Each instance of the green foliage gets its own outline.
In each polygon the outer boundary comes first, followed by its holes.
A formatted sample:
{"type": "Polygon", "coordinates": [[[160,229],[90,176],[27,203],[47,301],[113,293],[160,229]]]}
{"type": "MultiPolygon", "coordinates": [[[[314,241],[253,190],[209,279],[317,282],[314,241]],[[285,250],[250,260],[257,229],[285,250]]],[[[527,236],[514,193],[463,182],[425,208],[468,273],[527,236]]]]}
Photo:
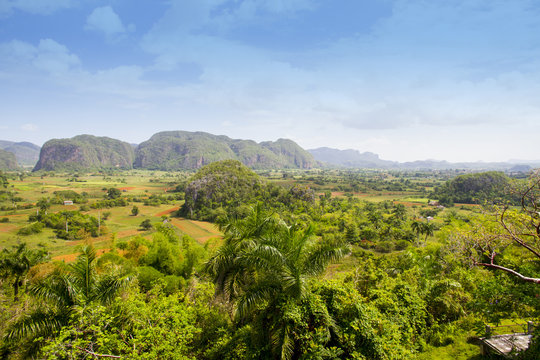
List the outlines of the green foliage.
{"type": "Polygon", "coordinates": [[[62,204],[64,200],[71,200],[75,203],[79,203],[80,204],[85,203],[88,201],[86,196],[84,195],[86,194],[80,194],[72,190],[63,190],[59,191],[56,191],[52,193],[54,194],[56,199],[51,200],[52,203],[58,204],[62,204]]]}
{"type": "Polygon", "coordinates": [[[113,356],[129,359],[193,359],[208,358],[220,338],[228,333],[231,329],[224,313],[217,308],[208,306],[212,292],[210,287],[196,286],[190,296],[177,293],[165,295],[163,285],[159,285],[145,295],[134,291],[107,307],[93,304],[83,313],[75,318],[71,325],[62,328],[58,336],[50,340],[43,349],[43,354],[47,354],[49,359],[85,358],[92,354],[96,357],[113,356]]]}
{"type": "Polygon", "coordinates": [[[17,232],[18,235],[27,236],[41,233],[44,226],[43,223],[39,222],[35,222],[27,226],[20,228],[17,232]]]}
{"type": "Polygon", "coordinates": [[[18,299],[19,288],[24,285],[26,276],[31,267],[47,260],[48,253],[43,249],[37,249],[29,250],[26,243],[21,243],[11,249],[13,250],[4,249],[0,255],[0,273],[4,279],[11,279],[12,281],[14,300],[18,299]]]}
{"type": "Polygon", "coordinates": [[[227,209],[238,207],[240,204],[253,202],[256,197],[261,193],[262,183],[257,175],[239,162],[232,160],[224,160],[226,161],[215,162],[202,168],[191,179],[185,190],[185,202],[181,209],[181,214],[193,218],[206,218],[210,216],[208,211],[216,209],[221,207],[227,209]]]}
{"type": "Polygon", "coordinates": [[[173,238],[169,237],[161,231],[154,234],[152,242],[147,254],[140,260],[140,263],[154,268],[164,274],[171,275],[176,274],[176,275],[180,274],[182,270],[183,256],[180,250],[178,238],[174,237],[173,238]]]}
{"type": "Polygon", "coordinates": [[[347,248],[338,244],[325,243],[313,237],[313,227],[303,229],[298,226],[288,226],[277,219],[265,213],[259,204],[246,219],[233,221],[223,226],[225,233],[225,243],[207,263],[206,268],[216,285],[216,290],[234,304],[237,322],[252,322],[262,338],[265,347],[274,357],[288,359],[302,352],[301,345],[303,341],[296,331],[307,326],[304,321],[308,321],[308,328],[322,326],[323,338],[328,338],[333,321],[324,308],[312,302],[317,300],[311,297],[309,281],[322,273],[330,262],[340,259],[348,252],[347,248]],[[296,314],[304,306],[308,306],[311,312],[305,320],[298,319],[296,314]]]}
{"type": "Polygon", "coordinates": [[[142,230],[149,230],[153,227],[150,219],[146,219],[142,221],[139,226],[142,230]]]}
{"type": "MultiPolygon", "coordinates": [[[[38,230],[44,226],[53,229],[57,237],[62,239],[71,240],[83,239],[88,236],[98,237],[99,220],[90,215],[82,213],[78,211],[60,211],[62,212],[55,213],[32,215],[29,218],[30,221],[37,220],[40,222],[30,225],[34,227],[38,230]]],[[[24,231],[30,231],[30,229],[24,231]]]]}
{"type": "Polygon", "coordinates": [[[0,170],[0,187],[4,188],[8,188],[7,187],[9,183],[8,179],[6,175],[3,171],[0,170]]]}
{"type": "Polygon", "coordinates": [[[1,149],[0,150],[0,170],[16,170],[20,169],[18,164],[14,153],[1,149]]]}
{"type": "Polygon", "coordinates": [[[491,203],[499,201],[503,199],[516,201],[506,192],[511,181],[507,176],[500,172],[491,172],[477,173],[457,176],[453,179],[448,181],[441,186],[435,189],[431,197],[438,199],[442,205],[452,205],[455,203],[478,204],[491,203]]]}
{"type": "Polygon", "coordinates": [[[76,261],[68,265],[60,265],[53,273],[29,287],[29,293],[36,299],[40,301],[40,306],[35,308],[32,312],[16,318],[9,326],[6,337],[9,341],[28,341],[35,344],[34,339],[44,339],[53,336],[65,326],[79,317],[91,304],[107,304],[114,300],[117,294],[129,284],[132,278],[128,273],[123,273],[116,270],[112,270],[104,274],[98,274],[96,267],[96,253],[93,247],[85,246],[82,250],[76,261]]]}
{"type": "Polygon", "coordinates": [[[237,160],[252,168],[311,168],[315,162],[310,154],[301,148],[297,144],[290,140],[281,139],[275,142],[265,142],[258,144],[249,140],[234,140],[224,136],[218,136],[202,132],[169,131],[155,134],[147,141],[140,144],[136,151],[135,167],[141,168],[167,170],[196,169],[216,161],[229,160],[237,160]]]}
{"type": "Polygon", "coordinates": [[[364,298],[349,284],[337,281],[317,283],[314,291],[323,299],[329,312],[336,321],[336,330],[327,346],[340,348],[344,352],[340,358],[379,359],[401,359],[411,357],[413,345],[407,339],[398,329],[398,324],[393,323],[397,318],[381,312],[364,298]]]}
{"type": "Polygon", "coordinates": [[[116,199],[120,197],[121,197],[122,193],[119,189],[115,188],[110,188],[106,190],[108,191],[107,192],[106,197],[108,199],[116,199]]]}
{"type": "Polygon", "coordinates": [[[131,169],[134,159],[134,151],[131,145],[128,143],[106,137],[97,137],[89,135],[81,135],[68,139],[53,139],[46,142],[43,146],[41,150],[40,158],[33,171],[43,170],[43,171],[102,169],[113,168],[131,169]]]}

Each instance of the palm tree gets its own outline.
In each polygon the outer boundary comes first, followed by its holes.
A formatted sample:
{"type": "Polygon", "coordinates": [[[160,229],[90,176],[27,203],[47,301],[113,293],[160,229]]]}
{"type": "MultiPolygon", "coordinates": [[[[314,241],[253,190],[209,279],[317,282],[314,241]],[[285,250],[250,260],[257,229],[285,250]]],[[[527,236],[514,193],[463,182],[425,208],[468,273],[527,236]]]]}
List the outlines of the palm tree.
{"type": "Polygon", "coordinates": [[[24,315],[9,326],[6,337],[9,341],[29,337],[48,336],[57,331],[63,326],[67,324],[76,312],[83,312],[87,306],[93,303],[107,304],[125,287],[129,284],[132,278],[130,274],[124,273],[112,272],[102,275],[96,272],[96,252],[92,246],[85,246],[75,262],[57,269],[50,275],[36,284],[29,287],[29,293],[42,303],[40,308],[29,314],[24,315]]]}
{"type": "Polygon", "coordinates": [[[414,220],[411,224],[411,228],[417,235],[417,244],[419,241],[419,236],[422,232],[423,234],[423,223],[417,220],[414,220]]]}
{"type": "Polygon", "coordinates": [[[13,250],[4,249],[0,257],[0,273],[3,277],[12,278],[13,282],[12,283],[14,295],[14,301],[18,301],[19,288],[24,284],[25,277],[32,266],[36,265],[44,261],[47,257],[47,253],[43,250],[29,250],[26,243],[22,243],[13,247],[13,250]]]}
{"type": "Polygon", "coordinates": [[[428,242],[427,241],[428,236],[432,236],[434,233],[434,231],[436,228],[434,224],[429,222],[425,222],[427,223],[424,223],[423,232],[425,236],[424,243],[428,242]]]}
{"type": "MultiPolygon", "coordinates": [[[[246,219],[233,221],[223,227],[225,234],[225,243],[206,264],[206,270],[211,275],[216,286],[216,292],[223,295],[234,304],[236,320],[240,323],[252,321],[259,315],[266,314],[257,318],[272,319],[265,329],[275,357],[287,359],[294,354],[294,341],[290,326],[284,317],[286,309],[310,302],[313,296],[309,288],[309,281],[323,273],[330,262],[338,260],[348,253],[348,247],[322,242],[314,236],[314,229],[311,225],[304,229],[296,225],[290,226],[263,212],[259,204],[246,219]]],[[[328,328],[334,325],[327,311],[319,310],[328,328]]]]}

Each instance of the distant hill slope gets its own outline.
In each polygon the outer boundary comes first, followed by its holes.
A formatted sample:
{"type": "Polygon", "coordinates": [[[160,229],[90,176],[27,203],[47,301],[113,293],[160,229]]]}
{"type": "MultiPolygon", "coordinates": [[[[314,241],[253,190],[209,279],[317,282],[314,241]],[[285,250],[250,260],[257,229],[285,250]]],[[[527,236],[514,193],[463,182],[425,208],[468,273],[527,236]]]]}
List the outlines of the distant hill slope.
{"type": "Polygon", "coordinates": [[[256,169],[281,168],[312,168],[316,163],[312,156],[291,140],[280,139],[275,142],[264,142],[259,144],[251,140],[242,140],[232,139],[226,136],[219,136],[203,132],[169,131],[155,134],[147,141],[140,144],[136,150],[136,156],[134,167],[139,168],[167,170],[196,169],[215,161],[226,160],[237,160],[250,167],[256,169]]]}
{"type": "Polygon", "coordinates": [[[134,150],[130,144],[122,141],[106,137],[98,137],[90,135],[81,135],[68,139],[53,139],[46,142],[42,147],[39,160],[33,171],[44,170],[48,171],[59,170],[76,170],[95,169],[112,168],[131,169],[134,159],[134,150]]]}
{"type": "Polygon", "coordinates": [[[324,162],[328,164],[347,167],[358,168],[388,168],[395,167],[398,163],[391,161],[381,160],[378,155],[370,152],[361,153],[357,150],[349,149],[345,150],[341,150],[325,147],[307,150],[312,154],[314,158],[318,161],[324,162]]]}
{"type": "Polygon", "coordinates": [[[528,171],[533,166],[537,167],[539,165],[532,162],[529,164],[522,162],[518,164],[511,162],[471,162],[451,163],[447,161],[431,160],[421,160],[410,162],[401,162],[389,161],[380,159],[378,155],[370,152],[361,153],[357,150],[341,150],[324,147],[308,150],[316,160],[325,163],[326,165],[353,168],[369,168],[388,169],[411,170],[439,170],[456,169],[479,170],[519,171],[528,171]]]}
{"type": "Polygon", "coordinates": [[[15,154],[11,152],[4,150],[0,149],[0,170],[15,170],[19,168],[19,167],[16,160],[15,154]]]}
{"type": "Polygon", "coordinates": [[[10,141],[0,140],[0,149],[8,151],[15,154],[16,159],[19,164],[23,166],[34,166],[37,162],[39,158],[40,147],[32,143],[28,142],[14,142],[10,141]]]}

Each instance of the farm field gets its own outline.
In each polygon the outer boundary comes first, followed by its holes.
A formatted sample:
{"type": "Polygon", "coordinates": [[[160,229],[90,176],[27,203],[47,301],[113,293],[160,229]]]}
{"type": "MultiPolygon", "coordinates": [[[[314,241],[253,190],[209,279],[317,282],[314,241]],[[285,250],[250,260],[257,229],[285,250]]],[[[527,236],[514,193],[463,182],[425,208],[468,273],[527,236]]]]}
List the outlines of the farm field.
{"type": "MultiPolygon", "coordinates": [[[[140,224],[147,219],[151,223],[167,221],[174,226],[178,234],[186,234],[202,244],[219,240],[222,235],[214,224],[200,221],[178,218],[173,216],[183,203],[180,199],[169,199],[158,203],[146,204],[153,197],[167,197],[179,182],[185,181],[191,174],[187,172],[173,172],[133,170],[108,173],[78,174],[26,173],[22,176],[11,176],[8,189],[18,201],[0,201],[6,209],[0,211],[0,218],[6,218],[8,222],[0,222],[0,249],[10,247],[24,240],[30,247],[46,246],[54,257],[60,259],[70,259],[77,250],[77,246],[86,243],[92,243],[97,249],[108,250],[114,241],[126,241],[137,234],[151,240],[153,231],[140,229],[140,224]],[[41,199],[52,199],[65,192],[71,192],[84,196],[86,201],[64,206],[59,199],[47,209],[48,214],[69,211],[80,211],[103,222],[100,226],[98,236],[88,236],[84,239],[68,240],[58,238],[52,229],[46,227],[38,234],[19,235],[19,230],[29,225],[29,216],[40,213],[36,203],[41,199]],[[105,198],[110,187],[121,191],[121,197],[129,200],[125,206],[116,206],[108,208],[95,208],[91,205],[105,198]],[[133,217],[132,206],[137,206],[138,214],[133,217]]],[[[376,203],[387,202],[404,205],[413,215],[422,209],[429,208],[425,184],[432,185],[434,181],[421,178],[405,181],[395,176],[376,172],[363,174],[368,181],[356,175],[347,175],[331,172],[322,176],[317,172],[274,172],[262,174],[268,181],[284,187],[301,186],[311,187],[319,198],[329,192],[332,198],[354,197],[362,201],[367,201],[376,203]],[[397,183],[399,188],[395,190],[397,183]]],[[[458,212],[468,211],[472,206],[457,207],[458,212]]]]}
{"type": "Polygon", "coordinates": [[[153,195],[165,196],[175,183],[187,176],[183,173],[172,174],[163,172],[131,171],[112,176],[99,174],[78,175],[66,174],[39,176],[28,174],[22,178],[10,179],[8,190],[20,199],[15,202],[4,201],[0,204],[5,206],[16,205],[16,209],[5,209],[0,212],[0,218],[6,218],[5,222],[0,222],[0,249],[8,248],[21,242],[26,242],[29,247],[43,246],[48,248],[53,259],[70,261],[74,259],[80,245],[91,242],[98,250],[98,254],[110,248],[114,241],[126,241],[134,236],[139,235],[151,240],[153,231],[140,229],[141,222],[148,220],[153,223],[168,221],[173,225],[179,235],[186,234],[203,244],[212,239],[220,239],[222,235],[214,224],[178,218],[169,219],[182,204],[182,200],[171,200],[161,204],[145,205],[144,201],[153,195]],[[47,213],[55,213],[69,211],[78,211],[100,220],[99,236],[88,236],[84,239],[68,240],[58,238],[53,230],[45,227],[40,233],[25,235],[18,234],[19,230],[29,224],[29,216],[40,214],[36,203],[43,198],[54,198],[58,192],[72,191],[86,196],[87,202],[70,205],[53,204],[47,209],[47,213]],[[115,188],[121,191],[121,196],[129,199],[128,205],[108,208],[92,208],[92,203],[104,199],[109,188],[115,188]],[[138,207],[138,214],[133,217],[132,206],[138,207]]]}

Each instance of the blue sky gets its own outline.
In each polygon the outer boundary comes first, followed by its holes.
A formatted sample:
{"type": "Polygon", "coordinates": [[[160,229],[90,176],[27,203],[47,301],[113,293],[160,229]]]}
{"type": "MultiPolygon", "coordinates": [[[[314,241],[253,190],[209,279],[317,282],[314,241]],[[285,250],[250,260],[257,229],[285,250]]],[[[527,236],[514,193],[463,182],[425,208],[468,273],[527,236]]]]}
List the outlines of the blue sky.
{"type": "Polygon", "coordinates": [[[510,159],[540,159],[537,143],[540,130],[540,4],[535,0],[211,0],[112,0],[0,0],[0,139],[33,142],[39,145],[51,138],[71,137],[83,133],[116,138],[138,144],[160,130],[203,131],[259,141],[291,138],[305,148],[324,146],[372,151],[389,160],[445,159],[451,161],[502,161],[510,159]]]}

